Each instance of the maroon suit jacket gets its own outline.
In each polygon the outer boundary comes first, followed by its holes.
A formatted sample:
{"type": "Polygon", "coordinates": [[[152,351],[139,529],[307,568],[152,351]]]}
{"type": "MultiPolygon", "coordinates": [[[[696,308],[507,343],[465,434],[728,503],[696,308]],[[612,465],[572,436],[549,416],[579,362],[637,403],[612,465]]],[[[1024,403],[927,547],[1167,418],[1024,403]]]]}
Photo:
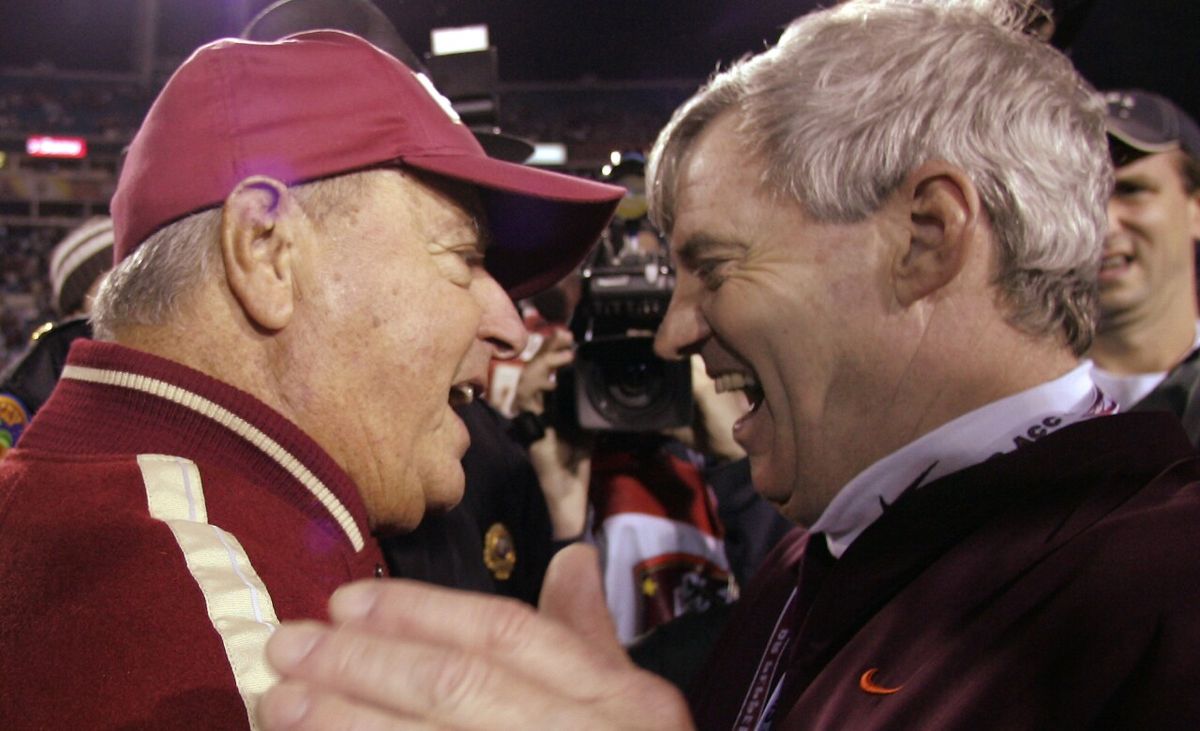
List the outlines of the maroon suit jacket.
{"type": "Polygon", "coordinates": [[[781,543],[752,583],[690,692],[694,716],[702,729],[727,729],[733,726],[779,611],[798,583],[804,617],[784,659],[787,674],[773,723],[775,729],[1200,729],[1200,486],[1200,462],[1173,415],[1127,414],[1081,422],[1023,448],[933,482],[902,497],[835,562],[822,548],[807,551],[808,536],[798,529],[781,543]]]}

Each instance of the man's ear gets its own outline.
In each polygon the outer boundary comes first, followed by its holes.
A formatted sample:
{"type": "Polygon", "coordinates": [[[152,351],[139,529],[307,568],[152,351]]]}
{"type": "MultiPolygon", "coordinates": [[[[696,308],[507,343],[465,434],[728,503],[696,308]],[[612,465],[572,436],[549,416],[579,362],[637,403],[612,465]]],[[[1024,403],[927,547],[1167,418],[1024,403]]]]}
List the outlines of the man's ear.
{"type": "Polygon", "coordinates": [[[290,320],[294,310],[294,264],[296,227],[290,224],[299,209],[287,186],[275,179],[261,176],[253,176],[242,180],[226,199],[223,209],[221,239],[221,246],[228,285],[249,320],[267,331],[281,330],[290,320]]]}
{"type": "Polygon", "coordinates": [[[893,270],[898,300],[906,306],[932,294],[952,281],[963,268],[982,216],[982,204],[975,186],[962,170],[949,164],[935,161],[923,164],[908,176],[900,190],[909,218],[909,240],[898,254],[893,270]]]}
{"type": "Polygon", "coordinates": [[[1189,201],[1188,206],[1190,227],[1189,228],[1190,234],[1194,242],[1200,242],[1200,188],[1188,194],[1189,201]]]}

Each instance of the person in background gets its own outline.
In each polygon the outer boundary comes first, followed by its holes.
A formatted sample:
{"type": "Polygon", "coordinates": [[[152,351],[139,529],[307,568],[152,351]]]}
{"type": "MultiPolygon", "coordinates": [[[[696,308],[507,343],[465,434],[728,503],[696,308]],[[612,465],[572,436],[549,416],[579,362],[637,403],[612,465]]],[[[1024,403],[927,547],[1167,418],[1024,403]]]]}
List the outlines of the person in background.
{"type": "Polygon", "coordinates": [[[537,611],[484,597],[398,582],[357,582],[331,599],[331,621],[284,625],[267,644],[267,657],[284,677],[259,706],[266,729],[402,727],[856,729],[1197,728],[1200,627],[1200,458],[1173,414],[1117,413],[1081,358],[1092,342],[1097,279],[1111,182],[1103,102],[1059,52],[1024,32],[1029,3],[1000,0],[850,0],[799,18],[771,48],[722,72],[677,111],[654,145],[647,176],[652,216],[669,239],[680,277],[656,340],[663,357],[701,355],[719,390],[745,392],[752,407],[732,428],[750,460],[754,487],[799,526],[780,543],[747,589],[684,701],[669,684],[629,665],[605,618],[592,552],[568,546],[551,563],[537,611]]]}
{"type": "Polygon", "coordinates": [[[37,330],[27,351],[0,373],[0,459],[16,443],[23,431],[54,388],[65,362],[70,345],[75,339],[92,336],[88,318],[100,282],[112,265],[113,225],[110,217],[94,217],[71,231],[51,252],[49,273],[55,310],[60,318],[37,330]]]}
{"type": "Polygon", "coordinates": [[[522,349],[526,336],[510,300],[551,285],[576,266],[604,227],[621,193],[610,186],[490,159],[445,101],[402,63],[355,35],[325,29],[266,44],[226,38],[201,47],[168,80],[130,146],[112,201],[115,267],[100,289],[92,314],[96,340],[75,341],[56,389],[0,467],[0,678],[0,728],[253,728],[258,698],[276,679],[262,648],[281,620],[324,617],[328,596],[344,582],[386,574],[376,537],[417,526],[426,512],[448,509],[462,497],[468,431],[453,409],[473,400],[493,355],[522,349]]]}
{"type": "Polygon", "coordinates": [[[1197,306],[1196,247],[1200,242],[1200,128],[1184,111],[1164,97],[1142,90],[1114,90],[1105,94],[1110,152],[1116,169],[1114,187],[1108,203],[1108,228],[1099,275],[1099,316],[1096,339],[1087,354],[1095,363],[1093,379],[1126,410],[1168,410],[1180,417],[1193,442],[1200,444],[1200,317],[1197,306]]]}

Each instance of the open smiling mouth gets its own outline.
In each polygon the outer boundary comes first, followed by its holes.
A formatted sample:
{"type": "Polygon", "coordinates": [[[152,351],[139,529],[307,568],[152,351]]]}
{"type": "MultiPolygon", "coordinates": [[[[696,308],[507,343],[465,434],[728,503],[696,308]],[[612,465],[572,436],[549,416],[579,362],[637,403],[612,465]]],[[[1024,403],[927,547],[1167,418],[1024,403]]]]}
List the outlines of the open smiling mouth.
{"type": "Polygon", "coordinates": [[[1132,255],[1120,254],[1111,254],[1103,257],[1100,266],[1100,271],[1107,271],[1119,269],[1127,266],[1132,263],[1133,259],[1132,255]]]}
{"type": "Polygon", "coordinates": [[[764,399],[764,393],[754,374],[749,372],[727,372],[714,377],[715,392],[722,393],[737,391],[743,391],[750,403],[750,413],[757,411],[764,399]]]}

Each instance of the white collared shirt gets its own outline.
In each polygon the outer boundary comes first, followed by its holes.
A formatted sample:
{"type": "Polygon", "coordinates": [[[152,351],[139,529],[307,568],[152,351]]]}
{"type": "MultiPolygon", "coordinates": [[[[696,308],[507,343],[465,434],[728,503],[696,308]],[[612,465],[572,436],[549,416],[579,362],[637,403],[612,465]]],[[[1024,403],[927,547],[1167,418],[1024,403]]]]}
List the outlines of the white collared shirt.
{"type": "Polygon", "coordinates": [[[981,462],[996,454],[1009,452],[1080,420],[1116,412],[1118,406],[1099,389],[1091,378],[1092,365],[1086,361],[1068,373],[1054,380],[994,402],[955,418],[871,465],[856,476],[840,490],[810,530],[825,533],[830,553],[839,558],[853,541],[910,487],[914,488],[981,462]]]}

